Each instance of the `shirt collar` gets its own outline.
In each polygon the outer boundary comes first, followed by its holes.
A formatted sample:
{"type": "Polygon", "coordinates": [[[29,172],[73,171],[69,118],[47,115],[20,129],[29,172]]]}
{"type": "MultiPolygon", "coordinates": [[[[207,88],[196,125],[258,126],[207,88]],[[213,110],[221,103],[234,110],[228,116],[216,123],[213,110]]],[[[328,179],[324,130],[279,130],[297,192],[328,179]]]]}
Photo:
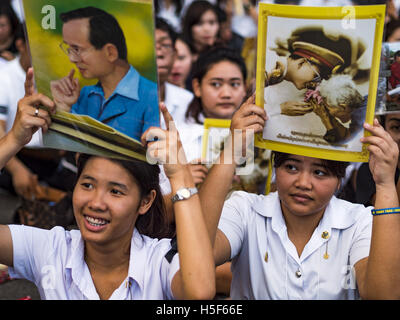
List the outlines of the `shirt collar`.
{"type": "MultiPolygon", "coordinates": [[[[348,206],[353,206],[355,205],[346,201],[338,199],[334,196],[333,196],[327,207],[319,225],[321,228],[329,229],[333,228],[338,229],[344,229],[348,228],[356,222],[357,215],[351,213],[348,206]]],[[[253,205],[253,209],[262,216],[272,218],[272,226],[276,232],[277,231],[287,228],[282,213],[278,192],[272,192],[270,195],[258,198],[253,205]]]]}
{"type": "MultiPolygon", "coordinates": [[[[143,292],[144,285],[145,263],[147,260],[147,251],[143,237],[135,227],[131,241],[130,256],[128,274],[128,278],[136,282],[143,292]]],[[[87,283],[83,281],[85,272],[84,249],[84,242],[79,231],[72,233],[71,236],[71,254],[68,259],[66,264],[66,268],[71,270],[71,275],[75,282],[83,293],[87,290],[87,283]]]]}
{"type": "MultiPolygon", "coordinates": [[[[138,95],[140,75],[131,65],[127,73],[121,80],[118,84],[116,88],[111,96],[116,94],[127,97],[127,98],[135,100],[139,100],[139,93],[138,95]]],[[[93,86],[88,95],[95,93],[104,95],[103,89],[99,81],[95,86],[93,86]]]]}

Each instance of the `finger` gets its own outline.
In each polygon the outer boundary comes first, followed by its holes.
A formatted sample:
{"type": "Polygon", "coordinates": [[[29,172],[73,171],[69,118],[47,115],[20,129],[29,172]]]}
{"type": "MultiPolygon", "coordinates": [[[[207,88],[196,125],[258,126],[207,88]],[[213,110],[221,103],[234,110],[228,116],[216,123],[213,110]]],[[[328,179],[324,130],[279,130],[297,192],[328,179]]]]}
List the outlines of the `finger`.
{"type": "Polygon", "coordinates": [[[76,78],[73,80],[74,89],[78,94],[80,90],[79,80],[80,79],[76,78]]]}
{"type": "Polygon", "coordinates": [[[60,79],[58,83],[59,90],[64,94],[68,96],[71,96],[72,94],[71,85],[70,85],[68,80],[64,79],[60,79]]]}
{"type": "Polygon", "coordinates": [[[33,107],[38,105],[42,105],[50,110],[50,112],[54,112],[55,110],[55,103],[48,97],[44,95],[39,93],[40,94],[35,94],[31,96],[29,96],[20,100],[20,104],[25,105],[27,105],[33,107]]]}
{"type": "Polygon", "coordinates": [[[166,103],[161,102],[159,106],[165,122],[167,130],[176,130],[176,127],[174,121],[165,104],[166,103]]]}
{"type": "Polygon", "coordinates": [[[24,85],[25,91],[25,97],[29,96],[34,94],[35,90],[34,83],[34,72],[32,67],[30,67],[27,71],[24,85]]]}
{"type": "Polygon", "coordinates": [[[263,118],[265,120],[269,119],[268,118],[265,110],[262,108],[254,104],[249,104],[245,106],[243,104],[241,108],[240,114],[245,117],[251,115],[256,114],[263,118]]]}
{"type": "Polygon", "coordinates": [[[256,94],[255,92],[251,95],[250,95],[242,105],[242,106],[245,105],[254,105],[255,103],[256,94]]]}
{"type": "Polygon", "coordinates": [[[72,82],[75,72],[75,70],[76,69],[72,68],[69,73],[67,77],[68,78],[72,81],[70,82],[72,82]]]}
{"type": "Polygon", "coordinates": [[[245,129],[250,126],[256,124],[260,124],[258,125],[264,126],[265,124],[265,120],[258,115],[254,115],[256,114],[248,116],[244,118],[243,117],[241,124],[243,129],[245,129]]]}

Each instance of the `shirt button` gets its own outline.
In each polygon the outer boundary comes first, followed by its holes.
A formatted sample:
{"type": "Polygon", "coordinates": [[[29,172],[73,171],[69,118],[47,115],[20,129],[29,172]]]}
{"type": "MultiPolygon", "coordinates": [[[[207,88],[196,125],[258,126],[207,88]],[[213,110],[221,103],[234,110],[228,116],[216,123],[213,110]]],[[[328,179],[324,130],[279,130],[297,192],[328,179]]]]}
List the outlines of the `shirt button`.
{"type": "Polygon", "coordinates": [[[295,274],[297,278],[299,278],[303,275],[302,274],[300,270],[300,269],[296,271],[295,274]]]}

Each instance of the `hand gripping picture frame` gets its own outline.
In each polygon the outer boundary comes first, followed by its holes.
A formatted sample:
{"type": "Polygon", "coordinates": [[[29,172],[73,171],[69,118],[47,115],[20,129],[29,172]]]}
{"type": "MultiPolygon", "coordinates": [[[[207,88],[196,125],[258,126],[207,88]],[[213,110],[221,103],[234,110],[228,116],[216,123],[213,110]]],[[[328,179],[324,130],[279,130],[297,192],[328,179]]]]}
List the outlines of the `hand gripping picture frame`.
{"type": "Polygon", "coordinates": [[[367,162],[369,158],[367,147],[360,142],[360,138],[368,134],[363,128],[363,122],[372,123],[374,115],[385,12],[385,5],[336,7],[308,7],[259,3],[259,11],[256,88],[256,104],[266,110],[268,118],[263,132],[256,135],[254,144],[258,147],[283,152],[340,161],[367,162]]]}

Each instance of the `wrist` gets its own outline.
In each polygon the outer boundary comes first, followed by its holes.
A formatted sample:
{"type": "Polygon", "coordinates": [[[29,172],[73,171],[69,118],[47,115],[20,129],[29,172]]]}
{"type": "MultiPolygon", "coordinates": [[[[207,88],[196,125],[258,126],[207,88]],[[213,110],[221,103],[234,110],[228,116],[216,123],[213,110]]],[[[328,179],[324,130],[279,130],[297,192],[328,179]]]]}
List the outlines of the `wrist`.
{"type": "Polygon", "coordinates": [[[195,186],[192,176],[189,169],[185,166],[186,167],[175,173],[169,177],[172,193],[174,193],[181,188],[191,188],[195,186]]]}

